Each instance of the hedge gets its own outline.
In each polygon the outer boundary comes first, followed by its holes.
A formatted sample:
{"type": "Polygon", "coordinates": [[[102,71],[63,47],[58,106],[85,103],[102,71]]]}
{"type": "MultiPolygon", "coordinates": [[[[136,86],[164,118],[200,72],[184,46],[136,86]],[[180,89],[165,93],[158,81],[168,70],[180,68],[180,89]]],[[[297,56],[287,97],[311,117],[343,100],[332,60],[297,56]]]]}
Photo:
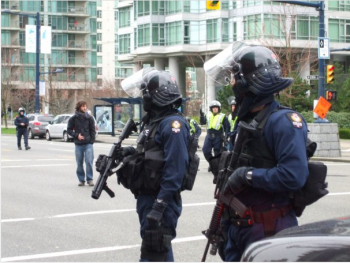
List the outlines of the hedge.
{"type": "MultiPolygon", "coordinates": [[[[326,115],[326,119],[331,122],[334,123],[338,123],[338,127],[341,128],[345,128],[350,129],[350,113],[344,112],[335,112],[331,111],[326,115]]],[[[312,123],[316,120],[313,117],[313,112],[309,111],[307,112],[301,112],[301,114],[305,119],[307,123],[312,123]]]]}

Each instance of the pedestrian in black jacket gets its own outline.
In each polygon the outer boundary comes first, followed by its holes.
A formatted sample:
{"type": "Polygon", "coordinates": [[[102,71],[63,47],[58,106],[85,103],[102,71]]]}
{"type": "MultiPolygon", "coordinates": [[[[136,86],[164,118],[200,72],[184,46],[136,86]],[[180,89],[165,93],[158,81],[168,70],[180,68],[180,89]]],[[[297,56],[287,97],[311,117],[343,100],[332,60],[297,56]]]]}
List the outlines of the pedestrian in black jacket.
{"type": "Polygon", "coordinates": [[[22,150],[21,143],[21,138],[23,134],[24,139],[25,149],[27,150],[31,149],[28,144],[28,133],[27,128],[29,124],[29,120],[28,119],[25,115],[25,109],[21,107],[18,111],[19,112],[19,116],[17,116],[14,123],[15,123],[17,136],[17,142],[18,150],[22,150]]]}
{"type": "Polygon", "coordinates": [[[75,148],[75,153],[77,165],[76,173],[79,180],[79,186],[85,186],[85,176],[87,182],[89,186],[94,186],[93,179],[93,166],[94,154],[93,145],[95,138],[96,133],[94,120],[91,115],[87,113],[87,103],[84,101],[79,101],[76,105],[76,111],[74,115],[69,119],[67,128],[68,134],[74,138],[75,148]],[[83,166],[84,158],[85,156],[86,176],[83,166]]]}

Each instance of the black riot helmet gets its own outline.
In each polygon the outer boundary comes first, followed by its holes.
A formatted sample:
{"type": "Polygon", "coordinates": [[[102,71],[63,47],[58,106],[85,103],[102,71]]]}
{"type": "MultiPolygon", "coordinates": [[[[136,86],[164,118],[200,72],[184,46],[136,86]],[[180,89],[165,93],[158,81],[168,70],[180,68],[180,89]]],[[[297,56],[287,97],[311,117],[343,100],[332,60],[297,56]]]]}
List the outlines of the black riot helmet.
{"type": "Polygon", "coordinates": [[[154,105],[160,107],[164,107],[170,104],[173,108],[177,108],[181,105],[182,99],[179,89],[174,76],[169,73],[164,71],[160,71],[153,68],[145,68],[141,70],[130,76],[121,82],[122,89],[131,97],[136,97],[143,96],[144,109],[146,105],[147,110],[145,109],[147,111],[154,105]]]}
{"type": "Polygon", "coordinates": [[[231,71],[233,74],[235,79],[234,90],[239,95],[243,93],[251,92],[256,96],[262,98],[275,94],[287,87],[293,82],[293,78],[282,78],[282,71],[276,55],[269,49],[262,46],[249,45],[242,47],[233,53],[231,63],[231,71]]]}
{"type": "Polygon", "coordinates": [[[146,75],[144,79],[145,83],[144,97],[148,92],[152,99],[152,103],[160,107],[163,107],[175,103],[179,107],[182,101],[182,97],[180,93],[174,76],[164,71],[154,70],[146,75]]]}

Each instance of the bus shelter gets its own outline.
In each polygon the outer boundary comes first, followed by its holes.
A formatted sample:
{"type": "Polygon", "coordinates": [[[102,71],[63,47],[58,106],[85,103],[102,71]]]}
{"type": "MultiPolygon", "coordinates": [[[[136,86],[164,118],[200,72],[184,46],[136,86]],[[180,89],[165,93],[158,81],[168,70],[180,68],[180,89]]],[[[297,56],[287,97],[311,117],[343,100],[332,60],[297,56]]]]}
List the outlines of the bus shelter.
{"type": "MultiPolygon", "coordinates": [[[[109,103],[106,105],[94,105],[94,115],[96,119],[100,134],[111,134],[111,136],[115,136],[117,131],[121,131],[124,127],[128,119],[131,118],[136,122],[141,122],[142,116],[144,114],[143,109],[143,105],[142,98],[93,98],[95,99],[109,103]]],[[[182,113],[186,113],[186,101],[191,98],[183,98],[182,105],[179,109],[182,113]]]]}

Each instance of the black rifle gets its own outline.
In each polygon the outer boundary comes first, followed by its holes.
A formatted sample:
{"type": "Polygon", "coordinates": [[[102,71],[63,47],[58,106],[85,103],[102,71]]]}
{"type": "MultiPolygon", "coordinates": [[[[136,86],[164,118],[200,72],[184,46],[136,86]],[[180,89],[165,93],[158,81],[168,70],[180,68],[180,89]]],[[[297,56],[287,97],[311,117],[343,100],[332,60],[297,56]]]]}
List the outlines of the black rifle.
{"type": "Polygon", "coordinates": [[[211,255],[216,255],[219,244],[222,237],[221,220],[225,207],[225,205],[231,207],[235,211],[243,218],[251,214],[250,208],[248,208],[236,198],[232,195],[233,196],[224,196],[223,191],[228,178],[233,172],[239,156],[244,138],[248,132],[254,132],[256,128],[254,128],[245,122],[240,121],[238,125],[239,129],[237,136],[236,136],[231,158],[229,162],[228,168],[223,171],[219,171],[215,190],[214,194],[214,198],[217,199],[215,207],[212,216],[208,230],[201,232],[206,236],[208,240],[201,262],[205,262],[206,258],[209,249],[210,243],[212,246],[210,252],[211,255]]]}
{"type": "Polygon", "coordinates": [[[113,143],[113,145],[108,156],[104,155],[99,155],[99,156],[96,162],[96,170],[101,173],[92,191],[91,197],[98,200],[103,190],[105,190],[112,199],[115,195],[114,193],[107,185],[107,181],[108,177],[112,175],[115,171],[111,170],[117,166],[117,171],[122,165],[121,158],[126,154],[123,150],[121,146],[123,140],[129,137],[132,132],[137,132],[137,125],[131,118],[127,122],[116,143],[113,143]]]}

